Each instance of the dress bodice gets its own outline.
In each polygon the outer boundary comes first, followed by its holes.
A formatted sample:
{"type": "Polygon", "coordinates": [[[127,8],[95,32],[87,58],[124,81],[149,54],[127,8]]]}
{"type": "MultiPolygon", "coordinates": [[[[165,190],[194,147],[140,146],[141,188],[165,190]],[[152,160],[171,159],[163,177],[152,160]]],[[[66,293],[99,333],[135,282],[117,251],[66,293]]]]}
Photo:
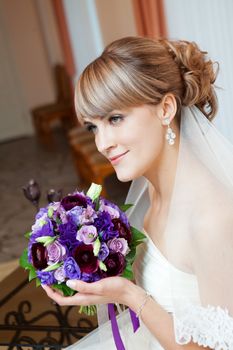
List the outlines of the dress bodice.
{"type": "Polygon", "coordinates": [[[144,229],[145,236],[146,234],[148,240],[137,247],[137,256],[133,266],[133,269],[136,282],[139,285],[149,292],[162,307],[169,312],[173,312],[173,307],[172,303],[173,297],[178,298],[185,299],[193,304],[200,305],[199,293],[197,279],[195,275],[183,271],[177,268],[169,262],[155,245],[144,229]],[[171,278],[172,280],[172,290],[171,287],[171,278]]]}

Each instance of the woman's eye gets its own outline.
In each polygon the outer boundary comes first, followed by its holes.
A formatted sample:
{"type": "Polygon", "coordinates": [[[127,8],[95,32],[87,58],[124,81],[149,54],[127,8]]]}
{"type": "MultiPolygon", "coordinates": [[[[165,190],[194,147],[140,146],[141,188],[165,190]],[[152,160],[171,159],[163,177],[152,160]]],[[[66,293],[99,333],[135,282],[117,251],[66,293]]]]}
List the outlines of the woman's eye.
{"type": "Polygon", "coordinates": [[[111,122],[114,124],[118,123],[119,122],[123,119],[123,116],[119,115],[114,115],[110,117],[109,120],[111,122]]]}
{"type": "Polygon", "coordinates": [[[94,125],[88,125],[86,128],[87,131],[89,132],[93,132],[94,133],[96,129],[95,130],[96,126],[94,125]]]}

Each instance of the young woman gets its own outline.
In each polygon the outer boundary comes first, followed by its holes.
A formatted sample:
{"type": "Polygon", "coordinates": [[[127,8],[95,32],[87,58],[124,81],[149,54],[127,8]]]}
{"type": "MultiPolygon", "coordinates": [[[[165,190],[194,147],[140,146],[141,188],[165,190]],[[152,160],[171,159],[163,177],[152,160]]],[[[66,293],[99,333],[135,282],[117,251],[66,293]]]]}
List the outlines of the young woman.
{"type": "MultiPolygon", "coordinates": [[[[97,148],[112,164],[120,181],[133,181],[125,202],[136,204],[128,213],[131,224],[143,229],[148,238],[146,242],[139,246],[134,267],[135,283],[120,277],[112,277],[93,283],[71,280],[66,283],[80,293],[72,297],[64,297],[45,285],[44,289],[50,297],[60,305],[80,305],[118,303],[126,305],[139,315],[141,322],[139,330],[133,333],[128,310],[123,311],[117,319],[126,349],[163,349],[172,350],[184,348],[188,350],[203,348],[233,350],[233,280],[232,276],[233,262],[233,147],[220,135],[211,122],[217,111],[217,104],[213,86],[216,76],[212,63],[195,43],[184,41],[154,40],[140,37],[127,37],[116,41],[107,46],[103,53],[84,70],[77,85],[76,94],[76,106],[78,118],[94,134],[97,148]]],[[[110,323],[107,322],[72,346],[72,349],[115,349],[110,323]]]]}

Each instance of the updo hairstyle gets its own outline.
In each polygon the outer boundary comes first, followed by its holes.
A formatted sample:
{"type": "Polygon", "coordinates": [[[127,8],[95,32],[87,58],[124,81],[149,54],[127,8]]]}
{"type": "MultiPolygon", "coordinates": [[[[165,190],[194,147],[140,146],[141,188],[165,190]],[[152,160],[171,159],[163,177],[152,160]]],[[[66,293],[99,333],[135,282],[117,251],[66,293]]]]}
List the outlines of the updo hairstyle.
{"type": "Polygon", "coordinates": [[[178,118],[181,106],[197,106],[202,113],[210,120],[213,118],[217,110],[217,101],[215,91],[213,86],[217,74],[214,70],[214,63],[206,57],[207,52],[201,51],[195,42],[182,41],[157,40],[141,37],[127,37],[117,40],[108,45],[100,56],[87,66],[81,75],[76,88],[76,92],[75,103],[78,117],[81,121],[83,117],[93,118],[103,116],[116,109],[124,109],[139,106],[143,104],[158,105],[166,93],[171,93],[175,96],[178,108],[177,113],[178,118]]]}

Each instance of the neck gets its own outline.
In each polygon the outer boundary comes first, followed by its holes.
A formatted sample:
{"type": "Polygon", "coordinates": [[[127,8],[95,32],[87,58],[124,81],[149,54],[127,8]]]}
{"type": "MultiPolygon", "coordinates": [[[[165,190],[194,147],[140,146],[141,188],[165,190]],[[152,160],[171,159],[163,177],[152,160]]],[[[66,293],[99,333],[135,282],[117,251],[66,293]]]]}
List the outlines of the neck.
{"type": "Polygon", "coordinates": [[[153,188],[152,202],[151,205],[155,204],[158,208],[158,209],[169,204],[170,202],[174,184],[175,180],[177,162],[178,158],[179,148],[179,133],[178,129],[176,133],[177,137],[175,143],[175,144],[171,146],[165,141],[164,146],[161,153],[159,158],[156,162],[147,172],[144,176],[148,179],[151,184],[153,188]]]}

